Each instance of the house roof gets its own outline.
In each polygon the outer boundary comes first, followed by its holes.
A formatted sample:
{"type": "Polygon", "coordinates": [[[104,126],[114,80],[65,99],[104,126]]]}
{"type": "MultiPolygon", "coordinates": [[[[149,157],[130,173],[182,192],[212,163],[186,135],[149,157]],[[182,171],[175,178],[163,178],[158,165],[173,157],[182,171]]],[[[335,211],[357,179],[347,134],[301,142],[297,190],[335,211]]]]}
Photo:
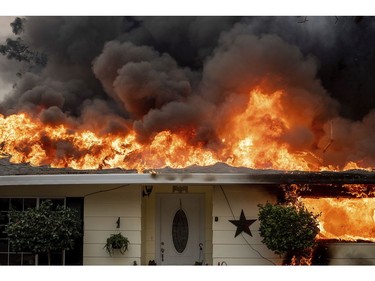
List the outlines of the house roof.
{"type": "Polygon", "coordinates": [[[198,166],[193,166],[181,169],[172,169],[167,167],[162,169],[151,170],[147,170],[140,174],[133,170],[112,169],[94,170],[76,170],[69,168],[53,168],[46,166],[34,167],[27,164],[16,164],[10,163],[8,158],[2,158],[0,161],[0,186],[31,185],[86,184],[177,184],[208,184],[212,185],[223,184],[289,184],[293,183],[304,184],[375,184],[375,172],[362,170],[353,170],[341,172],[314,172],[292,171],[266,170],[258,170],[241,167],[232,167],[222,163],[218,163],[214,165],[202,167],[198,166]]]}

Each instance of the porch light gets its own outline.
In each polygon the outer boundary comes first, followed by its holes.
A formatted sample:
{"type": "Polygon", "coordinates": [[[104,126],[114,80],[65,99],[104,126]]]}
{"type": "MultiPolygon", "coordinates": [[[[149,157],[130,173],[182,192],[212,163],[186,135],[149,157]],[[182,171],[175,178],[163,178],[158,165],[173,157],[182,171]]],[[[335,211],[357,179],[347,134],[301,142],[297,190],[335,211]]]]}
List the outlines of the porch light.
{"type": "Polygon", "coordinates": [[[142,197],[146,197],[145,196],[149,197],[152,192],[153,188],[153,186],[151,185],[145,185],[142,192],[142,197]]]}

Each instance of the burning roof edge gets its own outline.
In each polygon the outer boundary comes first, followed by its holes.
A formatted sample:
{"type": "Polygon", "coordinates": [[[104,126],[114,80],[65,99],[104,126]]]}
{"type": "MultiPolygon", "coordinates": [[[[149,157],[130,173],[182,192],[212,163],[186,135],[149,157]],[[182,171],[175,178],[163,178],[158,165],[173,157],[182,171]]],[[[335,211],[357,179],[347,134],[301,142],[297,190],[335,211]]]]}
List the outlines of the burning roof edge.
{"type": "Polygon", "coordinates": [[[98,184],[203,184],[207,185],[228,184],[290,184],[294,183],[299,184],[375,184],[375,171],[355,170],[336,172],[331,171],[319,172],[295,171],[267,170],[258,170],[242,167],[234,167],[221,163],[210,166],[192,166],[181,169],[173,169],[168,167],[161,169],[145,171],[140,174],[132,170],[111,169],[105,170],[85,170],[61,169],[54,169],[47,166],[37,167],[33,167],[27,164],[11,164],[8,159],[2,158],[0,161],[0,186],[33,185],[55,185],[98,184]]]}
{"type": "Polygon", "coordinates": [[[239,173],[235,174],[221,173],[156,173],[134,174],[66,174],[44,175],[14,175],[0,176],[0,186],[35,185],[58,185],[99,184],[196,184],[214,185],[239,184],[261,184],[265,185],[278,184],[290,184],[294,183],[299,184],[375,184],[375,173],[360,171],[338,172],[307,172],[257,171],[259,170],[248,173],[239,173]]]}

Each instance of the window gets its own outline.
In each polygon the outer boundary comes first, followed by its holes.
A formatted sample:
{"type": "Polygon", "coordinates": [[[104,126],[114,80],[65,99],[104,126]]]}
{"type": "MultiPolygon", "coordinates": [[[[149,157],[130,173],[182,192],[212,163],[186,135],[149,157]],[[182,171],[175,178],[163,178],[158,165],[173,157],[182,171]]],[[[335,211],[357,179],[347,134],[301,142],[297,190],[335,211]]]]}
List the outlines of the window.
{"type": "Polygon", "coordinates": [[[9,241],[5,232],[4,232],[6,224],[8,223],[8,216],[9,210],[13,209],[21,211],[25,210],[28,208],[35,208],[37,205],[37,198],[0,198],[0,265],[36,265],[36,256],[31,253],[27,252],[15,253],[17,252],[12,251],[9,241]]]}
{"type": "MultiPolygon", "coordinates": [[[[13,209],[21,211],[39,206],[39,204],[45,200],[51,200],[54,206],[60,205],[78,209],[81,219],[83,218],[83,198],[0,198],[0,265],[47,265],[48,263],[47,255],[43,254],[35,255],[29,252],[25,252],[17,253],[12,250],[6,234],[4,231],[9,219],[8,216],[9,210],[13,209]]],[[[75,249],[68,251],[52,253],[51,258],[51,265],[62,265],[66,264],[73,265],[79,265],[83,263],[83,239],[77,239],[75,249]]]]}
{"type": "Polygon", "coordinates": [[[185,249],[188,241],[189,231],[189,227],[187,217],[185,213],[182,209],[179,209],[176,213],[173,220],[172,230],[172,234],[173,242],[175,248],[178,253],[182,253],[185,249]]]}

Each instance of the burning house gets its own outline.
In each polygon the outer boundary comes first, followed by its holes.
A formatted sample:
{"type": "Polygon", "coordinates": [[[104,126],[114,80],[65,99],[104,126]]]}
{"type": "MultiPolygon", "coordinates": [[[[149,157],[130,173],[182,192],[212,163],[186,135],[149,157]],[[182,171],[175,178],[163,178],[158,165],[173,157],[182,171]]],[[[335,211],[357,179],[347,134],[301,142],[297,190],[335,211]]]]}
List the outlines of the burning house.
{"type": "MultiPolygon", "coordinates": [[[[221,164],[203,167],[191,167],[183,169],[165,169],[139,174],[118,169],[95,171],[89,170],[53,169],[46,167],[33,168],[27,165],[15,165],[2,158],[0,201],[3,215],[13,206],[22,209],[32,202],[36,205],[41,199],[48,198],[79,210],[84,223],[83,237],[73,251],[64,254],[64,264],[104,265],[120,264],[129,265],[135,264],[147,265],[151,260],[160,265],[183,264],[193,265],[196,261],[211,265],[282,265],[284,257],[276,255],[263,244],[259,235],[258,204],[282,201],[285,195],[291,192],[297,192],[300,199],[310,210],[320,214],[318,242],[311,263],[337,265],[374,264],[374,215],[375,209],[374,192],[375,176],[373,172],[354,170],[343,172],[289,172],[273,170],[255,170],[244,168],[234,168],[221,164]],[[130,240],[129,250],[124,254],[107,255],[103,247],[106,239],[111,233],[124,233],[130,240]],[[183,235],[174,236],[172,231],[178,210],[183,211],[187,218],[185,244],[183,249],[178,252],[183,235]],[[247,220],[253,220],[246,233],[239,230],[231,221],[240,220],[241,211],[247,220]]],[[[28,253],[14,253],[9,251],[7,238],[2,238],[2,264],[25,264],[29,262],[42,264],[46,261],[28,253]]],[[[61,253],[55,253],[55,263],[61,264],[61,253]]]]}
{"type": "MultiPolygon", "coordinates": [[[[93,265],[131,264],[188,265],[199,263],[214,265],[275,265],[283,263],[283,257],[276,255],[264,245],[259,234],[258,205],[268,202],[279,202],[292,194],[310,210],[319,214],[319,245],[312,258],[312,264],[373,264],[375,260],[375,193],[374,100],[367,98],[374,90],[366,74],[370,73],[373,57],[372,36],[364,36],[375,32],[372,18],[343,17],[336,25],[333,17],[313,17],[302,25],[293,17],[30,17],[14,19],[12,26],[16,39],[9,39],[0,48],[4,71],[20,67],[18,78],[4,77],[15,84],[0,104],[0,213],[6,215],[12,207],[21,210],[36,206],[45,198],[78,209],[83,221],[83,235],[74,250],[55,254],[55,263],[93,265]],[[130,239],[129,250],[123,254],[108,255],[103,247],[107,237],[119,231],[130,239]],[[321,43],[319,35],[331,39],[321,43]]],[[[0,264],[44,264],[43,257],[26,252],[12,252],[7,236],[0,232],[0,264]]],[[[3,215],[0,226],[2,232],[7,222],[3,215]]]]}

